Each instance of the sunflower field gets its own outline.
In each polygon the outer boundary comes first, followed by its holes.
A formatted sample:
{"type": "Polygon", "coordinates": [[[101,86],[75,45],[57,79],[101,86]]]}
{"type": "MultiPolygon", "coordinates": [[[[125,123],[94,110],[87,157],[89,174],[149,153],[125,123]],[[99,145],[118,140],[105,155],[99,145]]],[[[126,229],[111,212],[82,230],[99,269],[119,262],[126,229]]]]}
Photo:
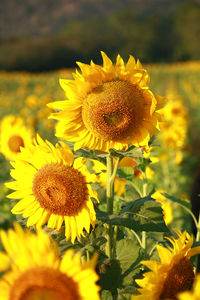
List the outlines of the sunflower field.
{"type": "Polygon", "coordinates": [[[101,52],[103,64],[77,62],[77,70],[69,69],[35,74],[23,72],[0,72],[0,273],[0,300],[92,300],[103,299],[160,300],[200,300],[200,264],[198,259],[200,252],[199,184],[200,164],[200,62],[143,65],[131,55],[126,63],[119,54],[113,63],[105,53],[101,52]]]}

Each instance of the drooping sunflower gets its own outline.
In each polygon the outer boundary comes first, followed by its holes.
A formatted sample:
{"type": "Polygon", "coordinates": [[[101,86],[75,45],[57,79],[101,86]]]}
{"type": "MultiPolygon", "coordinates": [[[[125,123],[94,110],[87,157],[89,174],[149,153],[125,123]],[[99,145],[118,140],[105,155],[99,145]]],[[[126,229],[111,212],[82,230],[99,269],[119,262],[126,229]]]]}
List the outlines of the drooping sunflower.
{"type": "Polygon", "coordinates": [[[50,115],[50,117],[59,121],[56,128],[56,135],[59,137],[75,143],[74,148],[76,150],[82,147],[107,151],[112,147],[116,149],[126,149],[131,143],[137,146],[147,144],[149,139],[149,135],[157,133],[158,121],[160,116],[157,111],[163,106],[165,100],[161,96],[155,95],[148,89],[149,77],[147,71],[143,69],[142,65],[131,56],[126,64],[119,54],[117,57],[115,66],[103,51],[101,52],[103,60],[103,66],[97,65],[91,61],[90,65],[78,62],[81,72],[77,71],[73,74],[74,80],[67,80],[61,79],[60,83],[66,94],[67,100],[50,103],[47,106],[60,111],[50,115]]]}
{"type": "Polygon", "coordinates": [[[20,151],[20,147],[23,147],[29,144],[32,140],[32,138],[33,132],[31,127],[25,126],[23,119],[19,117],[17,117],[13,115],[6,115],[2,120],[0,126],[0,151],[4,154],[6,158],[10,160],[14,160],[16,156],[20,151]]]}
{"type": "Polygon", "coordinates": [[[80,258],[80,254],[74,254],[73,250],[66,251],[61,260],[59,256],[59,250],[57,244],[46,234],[42,230],[38,230],[37,235],[28,231],[24,231],[18,224],[15,224],[15,230],[10,229],[7,235],[3,230],[1,233],[1,238],[5,251],[0,253],[1,260],[0,261],[0,270],[5,272],[0,281],[0,300],[81,300],[85,299],[98,300],[100,299],[98,294],[99,288],[96,284],[98,277],[94,271],[96,260],[95,256],[85,264],[81,264],[80,258]]]}
{"type": "Polygon", "coordinates": [[[89,183],[94,180],[94,174],[90,174],[87,170],[86,166],[82,163],[82,158],[77,158],[73,163],[73,154],[68,146],[64,143],[55,147],[48,141],[44,142],[38,135],[34,143],[23,149],[15,161],[11,163],[14,169],[11,169],[11,175],[16,181],[6,183],[6,187],[16,190],[7,197],[20,200],[12,209],[12,213],[17,214],[22,214],[27,219],[27,226],[37,225],[35,227],[40,227],[48,221],[47,226],[53,229],[60,230],[64,221],[65,225],[65,234],[67,239],[71,238],[71,241],[74,242],[75,238],[85,234],[82,230],[90,231],[90,223],[94,228],[96,217],[93,204],[91,197],[95,196],[89,183]]]}
{"type": "Polygon", "coordinates": [[[195,280],[193,286],[193,290],[191,291],[187,291],[179,294],[178,296],[178,300],[199,300],[200,298],[200,274],[198,273],[195,278],[195,280]]]}
{"type": "Polygon", "coordinates": [[[193,236],[191,236],[185,231],[182,233],[178,231],[178,239],[173,238],[168,238],[173,247],[169,249],[165,247],[158,245],[157,249],[161,262],[157,261],[142,261],[143,264],[153,271],[150,271],[143,274],[144,278],[142,279],[137,279],[136,282],[141,288],[137,289],[140,295],[132,297],[132,300],[168,300],[177,300],[177,294],[184,291],[191,289],[194,279],[194,275],[193,266],[191,262],[190,263],[190,258],[195,255],[200,253],[200,246],[192,248],[193,242],[193,236]]]}

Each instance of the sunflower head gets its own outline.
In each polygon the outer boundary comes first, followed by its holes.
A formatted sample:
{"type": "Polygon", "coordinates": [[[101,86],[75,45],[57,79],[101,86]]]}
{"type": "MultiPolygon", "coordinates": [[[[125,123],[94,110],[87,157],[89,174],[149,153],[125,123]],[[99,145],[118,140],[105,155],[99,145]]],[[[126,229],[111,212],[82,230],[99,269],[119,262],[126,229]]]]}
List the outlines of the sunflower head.
{"type": "Polygon", "coordinates": [[[137,279],[136,282],[141,288],[137,289],[141,294],[132,298],[133,299],[143,300],[147,298],[150,300],[177,300],[178,293],[191,289],[193,283],[194,277],[193,265],[190,261],[190,257],[196,254],[200,254],[200,247],[196,247],[192,248],[193,242],[193,237],[191,236],[185,231],[182,233],[178,231],[178,239],[172,238],[168,238],[168,239],[172,245],[172,247],[168,249],[162,246],[158,245],[157,250],[160,258],[160,262],[156,261],[143,261],[142,263],[148,267],[151,271],[144,273],[144,279],[137,279]]]}
{"type": "Polygon", "coordinates": [[[15,224],[15,230],[10,229],[8,234],[2,231],[1,236],[2,243],[6,252],[0,252],[0,270],[5,272],[0,281],[0,300],[64,300],[62,299],[70,300],[92,299],[99,300],[98,292],[99,288],[96,284],[98,278],[94,270],[96,260],[95,256],[85,264],[82,265],[80,260],[81,258],[79,254],[75,255],[73,250],[66,251],[60,260],[58,247],[56,243],[46,234],[42,230],[38,230],[37,235],[28,231],[24,232],[18,224],[15,224]]]}
{"type": "Polygon", "coordinates": [[[23,147],[30,143],[32,140],[32,128],[30,127],[25,126],[23,119],[19,117],[17,117],[13,115],[6,115],[2,120],[0,126],[0,151],[4,154],[6,158],[13,161],[20,151],[21,147],[23,147]]]}
{"type": "Polygon", "coordinates": [[[73,154],[67,145],[63,142],[55,147],[47,141],[45,143],[38,135],[35,142],[22,150],[16,161],[12,163],[13,167],[10,175],[16,180],[5,185],[15,191],[8,196],[9,198],[18,199],[18,202],[11,211],[16,214],[21,214],[28,219],[27,226],[36,225],[38,228],[47,222],[47,226],[59,230],[65,221],[65,233],[67,239],[71,238],[72,242],[78,237],[84,234],[84,228],[88,233],[90,230],[90,223],[94,228],[95,220],[95,213],[92,198],[94,195],[90,183],[94,180],[94,176],[88,172],[86,167],[81,158],[78,158],[73,162],[73,154]]]}
{"type": "Polygon", "coordinates": [[[75,80],[61,80],[60,83],[66,94],[68,100],[51,103],[47,106],[60,111],[51,115],[50,118],[54,118],[59,121],[56,129],[56,135],[67,140],[75,142],[75,149],[82,147],[91,148],[106,151],[112,147],[119,149],[126,149],[130,144],[139,145],[144,145],[148,143],[150,134],[156,134],[158,126],[159,115],[157,111],[161,108],[164,102],[163,98],[152,93],[148,88],[149,80],[149,76],[140,63],[131,56],[126,65],[120,55],[117,56],[116,64],[113,64],[111,60],[102,51],[103,66],[97,65],[92,62],[90,65],[79,63],[78,64],[82,72],[77,71],[73,75],[75,80]]]}
{"type": "Polygon", "coordinates": [[[187,133],[188,113],[186,108],[184,104],[183,103],[182,99],[176,98],[178,99],[174,99],[172,96],[166,105],[160,112],[162,116],[164,122],[161,122],[160,126],[161,130],[160,136],[161,138],[162,144],[168,148],[174,149],[179,147],[183,147],[184,144],[186,139],[187,133]]]}

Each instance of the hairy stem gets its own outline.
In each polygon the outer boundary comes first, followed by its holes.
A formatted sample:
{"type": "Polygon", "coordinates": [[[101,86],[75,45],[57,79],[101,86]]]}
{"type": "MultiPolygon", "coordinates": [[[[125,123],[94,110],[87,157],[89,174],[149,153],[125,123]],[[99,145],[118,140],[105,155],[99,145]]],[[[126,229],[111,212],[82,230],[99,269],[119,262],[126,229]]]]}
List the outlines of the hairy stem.
{"type": "MultiPolygon", "coordinates": [[[[113,166],[113,159],[111,155],[110,154],[107,158],[107,187],[106,191],[107,201],[107,211],[110,215],[111,214],[113,213],[113,209],[114,191],[114,183],[118,167],[120,159],[121,158],[117,158],[116,163],[114,169],[113,166]]],[[[114,238],[113,233],[113,228],[111,224],[108,224],[107,244],[106,251],[107,256],[111,259],[115,252],[114,246],[115,248],[116,242],[112,239],[114,238]]],[[[116,239],[116,235],[115,233],[115,237],[116,239]]]]}
{"type": "MultiPolygon", "coordinates": [[[[111,179],[113,171],[113,159],[110,154],[107,158],[107,186],[106,190],[107,204],[107,211],[110,215],[113,211],[113,207],[114,189],[114,185],[111,179]]],[[[108,224],[107,242],[106,251],[107,256],[110,258],[112,257],[113,238],[113,229],[111,224],[108,224]]]]}

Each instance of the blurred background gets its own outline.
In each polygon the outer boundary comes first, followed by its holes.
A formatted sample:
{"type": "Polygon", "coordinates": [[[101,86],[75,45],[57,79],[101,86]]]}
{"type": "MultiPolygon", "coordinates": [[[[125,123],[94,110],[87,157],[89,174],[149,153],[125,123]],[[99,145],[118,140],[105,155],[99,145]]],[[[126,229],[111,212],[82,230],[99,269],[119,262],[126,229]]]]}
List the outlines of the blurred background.
{"type": "Polygon", "coordinates": [[[126,59],[130,53],[139,58],[144,62],[166,62],[200,60],[200,0],[194,0],[109,0],[36,0],[1,0],[0,15],[0,70],[9,70],[45,71],[54,69],[74,67],[77,60],[87,62],[92,58],[98,63],[100,59],[99,50],[104,50],[112,59],[119,53],[126,59]]]}

